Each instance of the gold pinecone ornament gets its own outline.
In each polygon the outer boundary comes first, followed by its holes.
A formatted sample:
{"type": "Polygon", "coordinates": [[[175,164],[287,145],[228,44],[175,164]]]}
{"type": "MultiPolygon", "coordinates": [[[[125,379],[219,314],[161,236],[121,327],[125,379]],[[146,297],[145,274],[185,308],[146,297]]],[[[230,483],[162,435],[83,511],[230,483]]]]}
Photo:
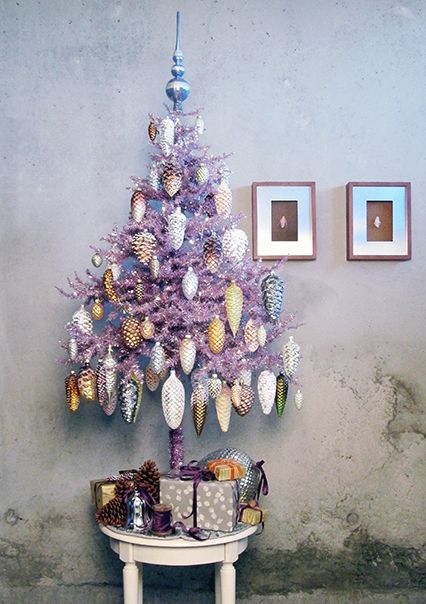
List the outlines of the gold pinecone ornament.
{"type": "Polygon", "coordinates": [[[258,378],[258,394],[262,409],[263,413],[268,415],[271,411],[275,400],[276,384],[276,380],[275,376],[273,372],[265,369],[260,374],[258,378]]]}
{"type": "Polygon", "coordinates": [[[280,418],[282,416],[287,398],[289,384],[287,379],[281,371],[276,379],[276,385],[275,402],[276,406],[277,414],[280,418]]]}
{"type": "Polygon", "coordinates": [[[263,324],[261,324],[258,328],[257,332],[258,342],[260,347],[264,347],[266,343],[266,341],[267,335],[266,330],[263,324]]]}
{"type": "Polygon", "coordinates": [[[142,279],[138,279],[134,287],[134,293],[136,301],[140,303],[143,301],[144,293],[144,287],[142,279]]]}
{"type": "Polygon", "coordinates": [[[142,222],[145,214],[146,208],[146,201],[144,196],[141,191],[136,191],[132,194],[131,201],[131,216],[134,221],[138,223],[142,222]]]}
{"type": "Polygon", "coordinates": [[[224,179],[222,179],[214,195],[214,199],[217,213],[222,216],[228,218],[230,215],[232,207],[232,193],[228,185],[224,179]]]}
{"type": "Polygon", "coordinates": [[[251,352],[255,352],[258,348],[259,344],[258,337],[258,331],[257,327],[255,323],[252,319],[249,319],[244,329],[244,339],[248,349],[251,352]]]}
{"type": "Polygon", "coordinates": [[[133,350],[137,348],[140,344],[142,340],[141,330],[141,326],[139,320],[134,317],[126,317],[121,324],[120,331],[123,343],[128,350],[133,350]]]}
{"type": "Polygon", "coordinates": [[[115,288],[115,284],[113,274],[111,267],[108,267],[105,271],[103,275],[103,284],[106,296],[109,301],[116,303],[120,300],[118,296],[115,288]]]}
{"type": "Polygon", "coordinates": [[[254,391],[249,385],[245,384],[240,384],[240,388],[238,393],[238,397],[235,397],[236,403],[235,405],[233,399],[232,401],[234,408],[238,415],[243,416],[247,414],[252,408],[254,404],[255,398],[254,391]]]}
{"type": "Polygon", "coordinates": [[[173,121],[168,116],[160,122],[159,131],[159,142],[161,149],[163,153],[166,157],[170,155],[172,147],[174,143],[174,135],[175,125],[173,121]]]}
{"type": "Polygon", "coordinates": [[[243,259],[248,247],[248,240],[247,236],[243,230],[235,228],[232,228],[225,231],[222,241],[224,256],[234,263],[238,263],[243,259]]]}
{"type": "Polygon", "coordinates": [[[243,290],[232,280],[230,285],[227,288],[225,294],[225,304],[227,319],[234,338],[238,331],[241,319],[243,303],[243,290]]]}
{"type": "Polygon", "coordinates": [[[97,298],[94,303],[91,310],[92,316],[95,320],[100,320],[103,318],[104,314],[104,308],[102,302],[97,298]]]}
{"type": "Polygon", "coordinates": [[[92,401],[96,399],[96,375],[92,368],[87,364],[79,370],[77,378],[78,390],[81,397],[87,400],[92,401]]]}
{"type": "Polygon", "coordinates": [[[225,339],[225,326],[222,320],[221,320],[217,314],[211,321],[208,328],[208,342],[210,349],[213,354],[220,354],[223,348],[225,339]]]}
{"type": "Polygon", "coordinates": [[[220,392],[215,401],[216,413],[219,424],[222,432],[227,432],[229,428],[232,404],[231,399],[231,392],[229,386],[224,382],[222,383],[220,392]]]}
{"type": "Polygon", "coordinates": [[[215,373],[209,378],[208,383],[208,393],[210,397],[215,401],[218,397],[221,391],[222,387],[222,383],[220,379],[216,373],[215,373]]]}
{"type": "Polygon", "coordinates": [[[157,134],[157,129],[155,123],[152,121],[151,120],[148,126],[148,135],[151,142],[154,142],[157,134]]]}
{"type": "Polygon", "coordinates": [[[152,279],[154,279],[158,278],[159,274],[160,264],[157,255],[153,254],[150,258],[149,264],[150,274],[152,279]]]}
{"type": "Polygon", "coordinates": [[[208,269],[212,273],[217,273],[221,261],[222,255],[222,245],[220,240],[215,233],[208,237],[205,241],[203,245],[203,257],[204,263],[208,269]]]}
{"type": "Polygon", "coordinates": [[[147,317],[145,317],[140,326],[141,334],[143,338],[143,339],[148,340],[152,339],[154,337],[155,333],[155,326],[153,322],[147,317]]]}
{"type": "Polygon", "coordinates": [[[90,314],[85,310],[84,305],[81,305],[81,308],[73,314],[72,323],[78,327],[84,333],[88,335],[93,335],[93,324],[92,319],[90,314]]]}
{"type": "Polygon", "coordinates": [[[167,425],[172,429],[177,429],[180,425],[183,419],[185,403],[185,392],[183,384],[176,375],[175,370],[171,369],[169,378],[164,383],[161,394],[163,412],[167,425]]]}
{"type": "Polygon", "coordinates": [[[283,363],[285,372],[288,377],[292,377],[296,372],[299,364],[300,358],[300,347],[294,340],[293,336],[290,336],[288,342],[284,345],[283,350],[283,363]]]}
{"type": "Polygon", "coordinates": [[[209,177],[209,172],[208,168],[204,164],[200,164],[197,168],[194,175],[195,176],[195,180],[197,184],[201,185],[206,183],[209,177]]]}
{"type": "Polygon", "coordinates": [[[189,375],[191,372],[194,366],[196,355],[196,346],[192,337],[190,334],[186,334],[179,347],[180,362],[183,370],[185,374],[189,375]]]}
{"type": "Polygon", "coordinates": [[[191,404],[192,416],[195,429],[197,436],[201,435],[206,419],[208,407],[208,402],[207,393],[205,388],[203,384],[198,383],[192,393],[191,398],[191,404]]]}
{"type": "Polygon", "coordinates": [[[182,183],[182,173],[180,168],[175,161],[172,161],[167,163],[164,169],[162,179],[164,189],[171,198],[175,196],[179,191],[181,187],[182,183]]]}
{"type": "Polygon", "coordinates": [[[157,242],[155,236],[151,233],[145,230],[141,232],[134,235],[132,239],[132,248],[133,252],[139,261],[143,264],[148,264],[152,255],[153,255],[157,242]]]}
{"type": "Polygon", "coordinates": [[[149,390],[152,392],[156,391],[159,385],[160,381],[160,377],[158,373],[157,374],[149,364],[145,372],[145,382],[149,390]]]}
{"type": "Polygon", "coordinates": [[[70,411],[73,412],[77,411],[80,403],[77,377],[73,371],[65,378],[66,401],[70,411]]]}

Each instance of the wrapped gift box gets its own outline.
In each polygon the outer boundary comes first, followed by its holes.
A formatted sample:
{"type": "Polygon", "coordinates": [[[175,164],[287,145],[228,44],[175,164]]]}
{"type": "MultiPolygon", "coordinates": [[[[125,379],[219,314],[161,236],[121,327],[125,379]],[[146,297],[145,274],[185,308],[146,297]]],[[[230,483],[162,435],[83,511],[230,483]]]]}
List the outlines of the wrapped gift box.
{"type": "Polygon", "coordinates": [[[98,479],[90,481],[92,503],[96,508],[98,510],[115,497],[115,487],[116,481],[111,481],[107,479],[98,479]]]}
{"type": "Polygon", "coordinates": [[[245,469],[243,467],[238,461],[231,459],[217,459],[207,462],[207,469],[215,474],[216,480],[220,481],[229,480],[236,480],[244,477],[245,473],[245,469]]]}
{"type": "Polygon", "coordinates": [[[241,510],[240,518],[241,522],[252,525],[256,525],[266,521],[268,514],[268,510],[261,508],[257,505],[255,501],[251,501],[248,505],[244,505],[241,510]]]}
{"type": "MultiPolygon", "coordinates": [[[[231,481],[221,482],[213,480],[199,483],[197,490],[197,526],[202,529],[229,532],[233,531],[238,521],[239,505],[239,489],[237,481],[231,481]]],[[[183,480],[174,478],[160,477],[160,502],[173,505],[173,522],[180,521],[188,528],[194,525],[194,517],[185,518],[192,512],[193,500],[193,482],[189,480],[183,480]]]]}

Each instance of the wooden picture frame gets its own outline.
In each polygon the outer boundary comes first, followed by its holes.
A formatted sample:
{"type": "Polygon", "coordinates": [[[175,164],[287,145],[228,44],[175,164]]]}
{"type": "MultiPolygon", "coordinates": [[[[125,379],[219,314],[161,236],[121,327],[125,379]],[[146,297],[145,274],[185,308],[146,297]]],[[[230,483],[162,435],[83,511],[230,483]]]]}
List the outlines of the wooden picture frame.
{"type": "Polygon", "coordinates": [[[346,184],[347,207],[347,260],[411,260],[411,184],[407,182],[350,182],[346,184]]]}
{"type": "Polygon", "coordinates": [[[276,260],[286,257],[290,260],[316,260],[316,187],[315,182],[293,182],[281,181],[279,182],[252,182],[253,254],[253,259],[276,260]]]}

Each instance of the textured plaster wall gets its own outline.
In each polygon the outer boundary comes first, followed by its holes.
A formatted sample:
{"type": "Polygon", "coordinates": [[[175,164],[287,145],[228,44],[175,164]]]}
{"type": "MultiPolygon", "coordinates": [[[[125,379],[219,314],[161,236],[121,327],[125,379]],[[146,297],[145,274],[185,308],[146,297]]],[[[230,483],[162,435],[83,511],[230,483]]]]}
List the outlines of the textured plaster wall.
{"type": "MultiPolygon", "coordinates": [[[[119,418],[104,418],[95,405],[85,404],[76,416],[67,413],[63,399],[63,370],[56,362],[63,325],[76,308],[54,291],[76,269],[83,272],[90,262],[89,245],[127,218],[129,174],[144,174],[148,158],[147,112],[161,112],[173,46],[175,11],[180,7],[188,79],[193,87],[187,110],[202,107],[207,127],[205,138],[217,153],[231,151],[235,210],[248,213],[244,228],[251,232],[250,185],[255,180],[316,180],[318,191],[318,259],[314,262],[291,262],[284,268],[287,307],[297,312],[302,325],[296,335],[304,351],[301,375],[306,404],[300,413],[290,403],[281,422],[256,410],[244,419],[234,418],[228,437],[221,435],[212,412],[201,440],[196,442],[189,415],[185,421],[189,459],[222,445],[232,444],[267,462],[271,488],[269,525],[239,564],[239,595],[253,602],[421,602],[423,585],[425,413],[425,262],[425,60],[426,12],[423,0],[380,0],[196,1],[4,0],[0,2],[2,87],[0,92],[1,136],[1,433],[0,601],[32,602],[118,601],[122,567],[93,523],[87,481],[153,457],[166,469],[167,430],[160,413],[158,397],[145,396],[139,424],[130,428],[119,418]],[[413,259],[409,262],[345,262],[345,183],[352,180],[411,180],[413,205],[413,259]]],[[[210,570],[202,567],[190,575],[158,568],[145,572],[152,600],[159,585],[189,589],[166,601],[209,602],[210,570]]]]}

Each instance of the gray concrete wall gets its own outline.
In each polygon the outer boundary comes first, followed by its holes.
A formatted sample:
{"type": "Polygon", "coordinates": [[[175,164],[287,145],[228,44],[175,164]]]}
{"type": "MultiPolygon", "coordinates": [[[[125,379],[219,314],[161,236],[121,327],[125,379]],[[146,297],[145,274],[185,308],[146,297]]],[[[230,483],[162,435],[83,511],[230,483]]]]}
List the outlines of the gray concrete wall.
{"type": "MultiPolygon", "coordinates": [[[[147,113],[162,111],[173,46],[175,11],[180,7],[187,76],[193,88],[186,110],[202,107],[207,129],[205,137],[215,152],[230,152],[236,210],[248,213],[243,227],[251,233],[250,184],[257,180],[316,180],[318,189],[318,259],[314,262],[291,262],[285,267],[286,303],[303,324],[296,336],[305,353],[301,373],[306,404],[300,413],[290,404],[281,422],[256,410],[243,420],[234,417],[228,437],[219,433],[213,414],[197,443],[189,415],[185,421],[189,459],[229,443],[266,460],[271,485],[269,525],[239,564],[239,594],[251,602],[423,602],[422,546],[424,539],[424,476],[421,466],[425,453],[425,223],[425,60],[426,14],[424,0],[374,0],[211,1],[3,0],[0,4],[2,81],[0,101],[1,129],[1,436],[0,601],[32,602],[118,601],[121,566],[93,522],[87,481],[154,456],[162,468],[167,468],[167,431],[158,408],[158,399],[145,396],[141,420],[131,429],[118,416],[110,420],[88,403],[73,417],[65,408],[58,342],[75,307],[54,291],[76,269],[81,272],[91,263],[89,245],[127,218],[129,174],[144,174],[148,160],[147,113]],[[413,259],[409,262],[345,262],[345,183],[353,180],[412,181],[413,208],[413,259]]],[[[152,569],[145,573],[152,597],[160,585],[188,589],[179,596],[170,591],[167,602],[212,602],[210,569],[200,568],[189,577],[178,570],[152,569]]]]}

